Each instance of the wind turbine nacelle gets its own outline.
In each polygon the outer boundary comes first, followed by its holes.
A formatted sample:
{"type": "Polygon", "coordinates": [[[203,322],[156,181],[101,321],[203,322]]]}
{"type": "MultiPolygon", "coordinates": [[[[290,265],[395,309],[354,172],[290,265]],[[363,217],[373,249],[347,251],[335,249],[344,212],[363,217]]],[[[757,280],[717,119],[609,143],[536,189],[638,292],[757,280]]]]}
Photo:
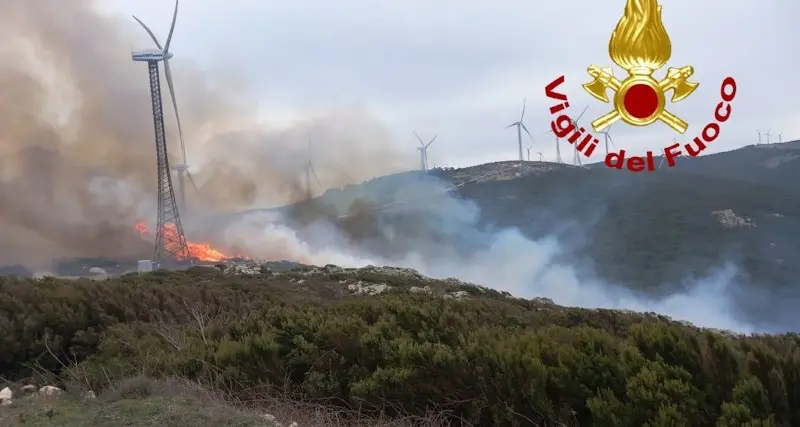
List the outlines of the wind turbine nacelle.
{"type": "Polygon", "coordinates": [[[132,60],[135,61],[149,62],[152,61],[160,61],[167,60],[173,57],[173,54],[170,52],[164,53],[163,51],[156,49],[147,49],[149,50],[136,51],[132,52],[132,60]]]}

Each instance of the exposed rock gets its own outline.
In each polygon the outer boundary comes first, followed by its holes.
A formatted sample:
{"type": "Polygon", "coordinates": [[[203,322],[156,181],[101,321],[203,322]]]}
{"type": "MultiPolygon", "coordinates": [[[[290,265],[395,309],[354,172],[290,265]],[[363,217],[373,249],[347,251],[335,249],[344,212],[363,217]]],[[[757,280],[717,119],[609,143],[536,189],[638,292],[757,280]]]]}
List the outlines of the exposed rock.
{"type": "Polygon", "coordinates": [[[298,423],[297,422],[293,422],[287,427],[299,427],[298,423]]]}
{"type": "Polygon", "coordinates": [[[464,291],[458,291],[454,292],[449,292],[443,296],[446,299],[451,299],[460,300],[468,298],[469,294],[468,292],[464,291]]]}
{"type": "Polygon", "coordinates": [[[260,275],[262,272],[262,268],[258,264],[252,263],[245,263],[241,264],[235,264],[228,266],[225,272],[226,274],[244,276],[251,276],[260,275]]]}
{"type": "Polygon", "coordinates": [[[552,299],[543,297],[536,297],[532,299],[532,301],[540,304],[549,305],[555,305],[554,301],[552,299]]]}
{"type": "Polygon", "coordinates": [[[414,286],[410,288],[410,292],[415,293],[422,293],[431,294],[432,292],[431,288],[428,286],[420,287],[414,286]]]}
{"type": "Polygon", "coordinates": [[[28,384],[24,386],[21,389],[23,393],[27,394],[31,394],[36,392],[37,391],[37,387],[35,385],[31,384],[28,384]]]}
{"type": "Polygon", "coordinates": [[[387,291],[392,289],[392,287],[385,284],[371,284],[361,281],[357,281],[359,282],[353,284],[349,284],[347,288],[351,292],[356,295],[368,295],[373,296],[381,294],[387,291]]]}
{"type": "Polygon", "coordinates": [[[449,174],[451,179],[455,185],[462,185],[469,182],[474,182],[478,183],[482,182],[510,180],[527,175],[537,175],[558,169],[562,169],[570,166],[554,163],[526,161],[527,162],[511,161],[499,161],[501,162],[490,163],[459,169],[454,170],[449,174]]]}
{"type": "Polygon", "coordinates": [[[82,395],[82,398],[86,400],[92,400],[96,398],[96,395],[94,391],[90,390],[88,391],[82,395]]]}
{"type": "Polygon", "coordinates": [[[105,270],[99,267],[92,267],[88,270],[90,274],[95,275],[100,275],[107,276],[108,274],[105,270]]]}
{"type": "Polygon", "coordinates": [[[714,211],[710,213],[715,219],[725,227],[730,228],[743,228],[756,227],[757,225],[749,218],[737,216],[731,209],[725,209],[727,210],[714,211]]]}
{"type": "Polygon", "coordinates": [[[3,388],[5,389],[0,390],[0,401],[10,400],[13,398],[13,394],[12,390],[8,387],[3,388]]]}
{"type": "Polygon", "coordinates": [[[390,276],[412,277],[419,278],[423,277],[417,270],[410,268],[394,267],[388,266],[378,267],[369,265],[359,270],[362,272],[372,272],[390,276]]]}
{"type": "Polygon", "coordinates": [[[39,389],[39,395],[44,396],[57,396],[61,394],[62,390],[56,387],[48,385],[44,386],[39,389]]]}

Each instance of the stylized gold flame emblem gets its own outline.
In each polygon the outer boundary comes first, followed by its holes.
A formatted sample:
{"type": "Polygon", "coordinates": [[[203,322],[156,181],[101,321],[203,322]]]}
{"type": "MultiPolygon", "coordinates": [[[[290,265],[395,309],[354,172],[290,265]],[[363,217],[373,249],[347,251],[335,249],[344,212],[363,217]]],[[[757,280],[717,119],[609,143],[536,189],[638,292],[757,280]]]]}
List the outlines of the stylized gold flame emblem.
{"type": "Polygon", "coordinates": [[[621,81],[614,77],[612,67],[602,68],[592,65],[586,70],[594,80],[583,85],[584,89],[595,98],[608,104],[607,89],[615,91],[614,110],[592,122],[593,129],[598,133],[620,119],[631,125],[644,126],[660,120],[678,132],[683,134],[688,128],[687,123],[665,110],[665,93],[670,90],[674,90],[671,102],[678,102],[686,98],[700,85],[686,80],[695,72],[693,67],[668,68],[665,78],[659,82],[651,75],[657,70],[663,67],[671,57],[671,42],[661,19],[661,7],[656,0],[627,0],[624,14],[612,34],[609,44],[609,54],[614,63],[628,72],[628,77],[621,81]]]}

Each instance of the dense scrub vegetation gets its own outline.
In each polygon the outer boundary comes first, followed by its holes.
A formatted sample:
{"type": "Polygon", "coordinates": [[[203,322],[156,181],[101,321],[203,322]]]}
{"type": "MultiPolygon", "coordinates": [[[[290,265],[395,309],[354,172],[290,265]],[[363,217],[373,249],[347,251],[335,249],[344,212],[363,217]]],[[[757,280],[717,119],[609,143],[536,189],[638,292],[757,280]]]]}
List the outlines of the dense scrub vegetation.
{"type": "Polygon", "coordinates": [[[540,301],[514,299],[500,293],[451,281],[429,280],[413,274],[389,273],[378,268],[350,271],[334,268],[235,277],[210,268],[195,268],[188,271],[125,276],[104,281],[0,278],[0,376],[13,379],[30,375],[32,369],[43,369],[84,382],[96,390],[118,379],[140,374],[158,377],[176,375],[215,384],[243,399],[270,391],[308,400],[329,399],[368,415],[376,410],[421,414],[431,409],[448,410],[452,417],[483,426],[579,425],[648,427],[685,426],[800,426],[800,337],[796,335],[742,337],[717,331],[703,330],[656,315],[566,308],[540,301]],[[359,281],[388,284],[393,288],[377,296],[352,295],[347,286],[359,281]],[[441,296],[459,289],[468,296],[462,299],[441,296]],[[56,358],[75,364],[65,368],[56,358]],[[430,293],[415,289],[426,285],[430,293]]]}

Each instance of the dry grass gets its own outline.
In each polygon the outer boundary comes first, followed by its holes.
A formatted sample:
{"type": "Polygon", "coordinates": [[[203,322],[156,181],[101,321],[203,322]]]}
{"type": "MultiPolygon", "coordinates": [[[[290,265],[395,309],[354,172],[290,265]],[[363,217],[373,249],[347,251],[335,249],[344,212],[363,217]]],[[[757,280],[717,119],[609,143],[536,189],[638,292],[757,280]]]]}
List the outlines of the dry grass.
{"type": "Polygon", "coordinates": [[[37,396],[14,398],[12,405],[0,408],[0,427],[43,427],[47,426],[76,427],[118,427],[122,426],[141,427],[149,426],[170,427],[222,426],[237,427],[263,427],[272,425],[264,416],[269,413],[282,425],[287,426],[294,422],[303,427],[448,427],[444,414],[432,414],[427,417],[411,417],[399,418],[378,417],[367,419],[357,417],[355,413],[332,405],[299,402],[295,400],[265,396],[261,399],[247,402],[229,400],[224,393],[210,390],[199,383],[177,378],[158,380],[139,376],[123,380],[102,391],[96,399],[82,398],[83,388],[78,386],[69,387],[62,396],[45,398],[37,396]]]}

